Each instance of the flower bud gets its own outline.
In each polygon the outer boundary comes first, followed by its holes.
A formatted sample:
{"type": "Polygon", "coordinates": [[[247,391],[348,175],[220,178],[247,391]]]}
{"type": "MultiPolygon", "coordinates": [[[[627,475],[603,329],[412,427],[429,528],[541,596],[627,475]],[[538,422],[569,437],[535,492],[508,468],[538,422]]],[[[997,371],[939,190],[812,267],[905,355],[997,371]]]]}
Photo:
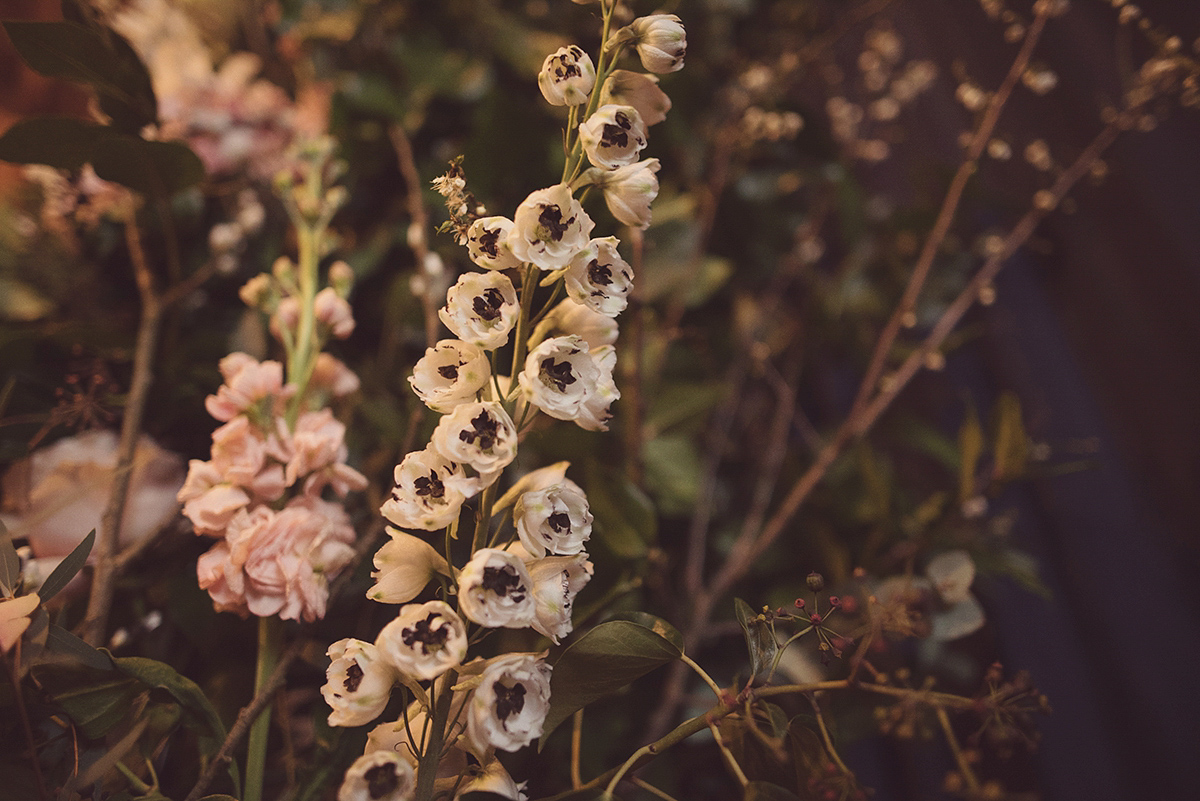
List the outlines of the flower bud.
{"type": "Polygon", "coordinates": [[[632,34],[640,58],[644,68],[653,73],[669,73],[677,71],[683,67],[686,50],[686,36],[684,27],[677,16],[669,14],[658,14],[635,19],[628,27],[632,34]]]}
{"type": "Polygon", "coordinates": [[[330,267],[328,273],[328,279],[330,284],[337,293],[339,297],[347,298],[354,282],[355,276],[352,268],[344,261],[339,260],[333,263],[330,267]]]}
{"type": "Polygon", "coordinates": [[[271,276],[263,273],[253,277],[239,289],[239,296],[243,303],[248,307],[265,311],[272,311],[268,308],[271,303],[274,289],[271,276]]]}
{"type": "Polygon", "coordinates": [[[585,154],[592,165],[604,169],[613,169],[633,163],[646,144],[645,126],[637,110],[631,106],[610,105],[601,107],[579,126],[579,135],[585,154]]]}
{"type": "Polygon", "coordinates": [[[806,583],[809,589],[813,592],[820,592],[824,586],[824,580],[821,574],[812,571],[806,578],[806,583]]]}
{"type": "Polygon", "coordinates": [[[599,102],[600,107],[609,104],[632,106],[637,110],[645,126],[651,126],[663,121],[672,106],[671,100],[658,86],[659,79],[654,75],[618,69],[612,72],[603,85],[599,102]]]}
{"type": "Polygon", "coordinates": [[[445,558],[428,543],[412,535],[389,526],[390,540],[377,551],[373,560],[376,570],[371,574],[376,583],[365,593],[369,599],[382,603],[407,603],[420,594],[437,572],[450,576],[450,570],[445,558]]]}
{"type": "Polygon", "coordinates": [[[549,104],[559,106],[568,105],[577,106],[585,103],[595,84],[595,69],[589,55],[575,44],[560,49],[546,58],[538,77],[539,88],[549,104]]]}
{"type": "Polygon", "coordinates": [[[331,287],[326,287],[316,294],[314,301],[314,312],[316,320],[329,331],[332,336],[338,339],[344,339],[350,336],[355,327],[355,322],[350,304],[331,287]]]}

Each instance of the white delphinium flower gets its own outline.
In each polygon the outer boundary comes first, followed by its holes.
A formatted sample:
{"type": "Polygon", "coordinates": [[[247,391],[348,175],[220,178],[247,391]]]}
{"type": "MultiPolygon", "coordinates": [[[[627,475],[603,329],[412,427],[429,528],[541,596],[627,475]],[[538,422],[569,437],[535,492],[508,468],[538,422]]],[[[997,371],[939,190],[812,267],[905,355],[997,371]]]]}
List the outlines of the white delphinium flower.
{"type": "Polygon", "coordinates": [[[589,351],[588,343],[576,336],[550,338],[530,352],[518,380],[524,394],[532,404],[550,416],[562,420],[574,420],[579,417],[585,404],[595,395],[601,377],[599,368],[589,351]]]}
{"type": "Polygon", "coordinates": [[[601,90],[599,105],[613,104],[631,106],[636,109],[647,127],[664,121],[672,105],[670,98],[658,86],[659,79],[654,75],[639,73],[621,69],[617,69],[610,73],[601,90]]]}
{"type": "Polygon", "coordinates": [[[413,766],[398,753],[380,750],[367,753],[357,759],[347,771],[337,795],[337,801],[411,801],[416,787],[416,778],[413,766]]]}
{"type": "Polygon", "coordinates": [[[490,350],[500,347],[506,343],[520,312],[516,292],[510,279],[500,272],[470,272],[462,275],[447,293],[447,303],[439,312],[439,318],[459,339],[490,350]]]}
{"type": "Polygon", "coordinates": [[[531,263],[543,270],[552,271],[564,267],[578,251],[586,246],[594,224],[581,205],[572,195],[570,188],[565,183],[532,192],[519,206],[514,216],[514,225],[509,235],[509,244],[514,254],[524,262],[531,263]]]}
{"type": "Polygon", "coordinates": [[[520,267],[521,261],[513,252],[507,240],[514,222],[503,216],[490,216],[476,219],[469,228],[467,234],[467,247],[470,258],[479,267],[489,270],[502,270],[520,267]]]}
{"type": "Polygon", "coordinates": [[[616,351],[612,346],[603,346],[592,350],[591,355],[599,371],[595,392],[583,403],[575,420],[576,424],[587,430],[598,431],[607,431],[607,421],[613,416],[609,411],[610,404],[621,397],[613,379],[613,372],[616,362],[616,351]]]}
{"type": "Polygon", "coordinates": [[[646,145],[645,125],[635,107],[609,104],[598,108],[579,128],[580,140],[589,162],[597,168],[613,169],[636,162],[639,154],[646,145]]]}
{"type": "Polygon", "coordinates": [[[585,340],[592,350],[604,345],[613,345],[619,336],[619,329],[615,319],[568,298],[561,301],[545,315],[535,328],[529,340],[529,344],[532,348],[551,335],[576,335],[585,340]]]}
{"type": "Polygon", "coordinates": [[[481,485],[486,486],[515,458],[518,438],[515,425],[500,403],[491,400],[460,405],[450,414],[442,417],[434,431],[431,445],[448,459],[471,466],[479,475],[481,485]]]}
{"type": "Polygon", "coordinates": [[[596,311],[610,317],[616,317],[626,308],[629,294],[632,288],[633,271],[629,264],[622,259],[617,250],[618,239],[612,236],[590,240],[588,247],[578,253],[571,262],[565,275],[565,284],[568,296],[579,303],[584,304],[596,311]]]}
{"type": "Polygon", "coordinates": [[[635,19],[628,27],[644,68],[653,73],[670,73],[682,69],[686,52],[686,33],[679,17],[672,14],[657,14],[635,19]]]}
{"type": "Polygon", "coordinates": [[[557,644],[560,638],[567,636],[573,628],[571,615],[575,596],[588,582],[593,574],[593,566],[584,552],[569,556],[552,556],[528,562],[526,566],[531,575],[536,612],[533,628],[557,644]]]}
{"type": "Polygon", "coordinates": [[[585,494],[575,483],[566,479],[561,483],[524,493],[518,498],[514,507],[513,516],[520,540],[531,556],[540,558],[549,553],[563,555],[572,555],[580,553],[591,533],[593,519],[585,494]]]}
{"type": "Polygon", "coordinates": [[[926,567],[926,575],[945,607],[931,615],[932,630],[930,637],[936,640],[952,640],[971,634],[983,626],[986,618],[983,608],[970,591],[975,575],[975,565],[969,553],[963,550],[953,550],[935,556],[926,567]]]}
{"type": "Polygon", "coordinates": [[[408,379],[415,393],[430,408],[440,413],[448,413],[460,404],[476,400],[478,392],[485,386],[491,375],[488,359],[485,350],[468,342],[447,339],[439,341],[435,346],[427,349],[424,356],[414,366],[412,375],[408,379]]]}
{"type": "Polygon", "coordinates": [[[430,544],[412,535],[394,528],[387,527],[391,539],[376,552],[373,561],[376,570],[371,574],[376,583],[366,593],[368,598],[381,603],[406,603],[420,594],[435,574],[451,575],[448,563],[430,544]]]}
{"type": "Polygon", "coordinates": [[[402,607],[396,618],[383,627],[375,641],[380,656],[400,673],[421,680],[433,679],[461,663],[467,652],[467,638],[465,625],[455,612],[444,602],[435,600],[422,604],[412,604],[402,607]]]}
{"type": "Polygon", "coordinates": [[[549,708],[551,666],[532,654],[511,654],[494,659],[484,670],[468,708],[468,735],[477,750],[482,752],[491,747],[511,752],[528,745],[542,734],[544,720],[549,708]]]}
{"type": "Polygon", "coordinates": [[[332,710],[328,718],[329,725],[346,727],[364,725],[380,715],[388,703],[395,678],[392,667],[382,660],[374,644],[351,638],[346,638],[330,645],[326,653],[332,660],[326,671],[327,679],[321,691],[326,702],[332,710]]]}
{"type": "Polygon", "coordinates": [[[381,506],[381,514],[397,526],[433,531],[447,526],[456,519],[463,503],[469,495],[463,491],[470,486],[460,466],[432,447],[427,447],[423,450],[409,453],[394,470],[395,485],[390,499],[381,506]]]}
{"type": "Polygon", "coordinates": [[[535,614],[530,576],[522,560],[514,554],[494,548],[485,548],[477,551],[459,574],[458,592],[460,608],[467,618],[486,627],[525,628],[532,624],[535,614]]]}
{"type": "Polygon", "coordinates": [[[610,212],[620,223],[645,229],[651,223],[651,205],[658,195],[659,183],[656,174],[660,168],[659,159],[651,158],[612,170],[593,168],[587,171],[586,178],[603,191],[606,204],[610,212]]]}
{"type": "Polygon", "coordinates": [[[589,55],[575,44],[560,48],[546,58],[538,77],[538,85],[546,101],[552,105],[580,105],[585,103],[594,86],[596,77],[594,65],[589,55]]]}

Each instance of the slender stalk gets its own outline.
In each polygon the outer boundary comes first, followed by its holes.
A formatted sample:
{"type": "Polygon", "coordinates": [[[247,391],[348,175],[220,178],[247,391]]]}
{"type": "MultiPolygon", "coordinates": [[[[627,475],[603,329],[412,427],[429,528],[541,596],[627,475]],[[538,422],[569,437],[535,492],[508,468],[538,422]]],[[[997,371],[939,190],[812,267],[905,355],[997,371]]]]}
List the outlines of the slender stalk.
{"type": "Polygon", "coordinates": [[[709,720],[708,727],[713,735],[714,741],[730,769],[741,786],[744,788],[749,782],[743,770],[730,750],[725,744],[715,721],[709,720]]]}
{"type": "MultiPolygon", "coordinates": [[[[261,801],[271,717],[271,704],[267,703],[260,713],[250,729],[243,801],[261,801]]],[[[264,693],[279,660],[283,629],[282,620],[274,616],[259,618],[258,641],[258,655],[255,679],[255,697],[264,693]]]]}
{"type": "Polygon", "coordinates": [[[583,709],[574,712],[571,745],[571,755],[570,772],[573,789],[579,789],[583,784],[581,776],[581,764],[583,709]]]}
{"type": "Polygon", "coordinates": [[[434,710],[429,731],[417,767],[417,784],[414,801],[432,801],[435,781],[443,744],[445,730],[453,695],[452,688],[456,682],[457,672],[451,669],[442,680],[442,688],[434,704],[434,710]]]}
{"type": "Polygon", "coordinates": [[[22,644],[19,638],[13,650],[13,658],[10,663],[7,655],[0,651],[0,659],[3,663],[12,684],[15,702],[25,738],[29,751],[30,762],[33,767],[38,794],[39,801],[48,801],[48,793],[41,770],[40,760],[19,679],[18,672],[21,659],[21,652],[22,644]]]}
{"type": "Polygon", "coordinates": [[[698,674],[714,693],[719,700],[722,694],[721,688],[717,684],[701,666],[685,654],[680,654],[680,660],[698,674]]]}
{"type": "Polygon", "coordinates": [[[632,777],[631,782],[640,788],[665,801],[677,801],[676,799],[660,789],[637,777],[632,777]]]}
{"type": "Polygon", "coordinates": [[[824,714],[817,699],[813,694],[809,694],[808,698],[813,708],[821,736],[828,754],[843,774],[847,774],[852,773],[843,761],[834,745],[826,723],[824,714]]]}
{"type": "Polygon", "coordinates": [[[935,711],[947,742],[952,752],[959,769],[963,776],[971,793],[979,792],[980,787],[978,779],[970,766],[954,732],[945,708],[941,706],[936,706],[935,711]]]}

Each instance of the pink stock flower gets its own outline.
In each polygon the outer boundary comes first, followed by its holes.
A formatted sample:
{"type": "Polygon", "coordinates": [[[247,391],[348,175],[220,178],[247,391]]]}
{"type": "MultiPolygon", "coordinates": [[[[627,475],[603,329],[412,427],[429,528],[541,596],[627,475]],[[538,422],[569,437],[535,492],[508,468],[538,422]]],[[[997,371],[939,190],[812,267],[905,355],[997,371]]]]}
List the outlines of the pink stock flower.
{"type": "Polygon", "coordinates": [[[226,422],[270,399],[266,412],[273,413],[295,392],[295,386],[283,384],[283,365],[275,361],[265,361],[261,363],[244,353],[233,353],[221,360],[220,369],[225,380],[215,396],[211,395],[206,398],[205,405],[210,414],[219,421],[226,422]]]}
{"type": "Polygon", "coordinates": [[[183,487],[178,491],[177,499],[184,504],[183,513],[192,523],[196,533],[212,536],[223,536],[224,531],[236,513],[250,503],[250,497],[244,490],[224,481],[220,472],[212,463],[199,460],[190,460],[188,473],[183,487]]]}
{"type": "Polygon", "coordinates": [[[328,593],[328,581],[352,559],[354,534],[347,514],[341,506],[308,495],[294,499],[282,510],[277,512],[262,506],[235,514],[226,531],[226,538],[199,559],[197,567],[200,587],[209,591],[217,610],[264,616],[278,615],[283,619],[302,619],[309,622],[324,617],[328,593]]]}
{"type": "Polygon", "coordinates": [[[332,413],[327,407],[318,411],[302,414],[290,439],[291,455],[286,467],[285,478],[287,486],[293,485],[302,477],[307,476],[304,486],[304,493],[317,496],[325,485],[330,485],[339,496],[345,496],[349,491],[364,489],[367,483],[366,477],[343,463],[348,451],[344,443],[345,426],[333,417],[332,413]]]}
{"type": "Polygon", "coordinates": [[[331,287],[327,287],[318,292],[314,300],[314,311],[317,321],[329,329],[332,336],[338,339],[345,339],[354,331],[355,322],[350,304],[331,287]]]}

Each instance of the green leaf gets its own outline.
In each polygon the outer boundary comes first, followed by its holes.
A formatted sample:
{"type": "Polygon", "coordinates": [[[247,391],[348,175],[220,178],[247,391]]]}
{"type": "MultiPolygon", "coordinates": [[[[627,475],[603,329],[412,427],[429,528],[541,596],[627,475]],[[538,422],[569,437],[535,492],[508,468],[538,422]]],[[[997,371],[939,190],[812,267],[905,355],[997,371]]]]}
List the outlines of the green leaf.
{"type": "Polygon", "coordinates": [[[539,747],[545,743],[555,728],[575,712],[594,701],[618,691],[652,670],[679,658],[682,651],[672,636],[673,628],[660,621],[663,634],[646,625],[646,618],[636,622],[629,620],[614,620],[599,624],[565,649],[554,665],[551,681],[551,705],[545,721],[539,747]]]}
{"type": "Polygon", "coordinates": [[[43,688],[89,739],[100,739],[119,724],[131,710],[137,697],[146,691],[138,680],[112,671],[104,671],[77,665],[42,665],[34,668],[34,674],[43,688]]]}
{"type": "Polygon", "coordinates": [[[627,621],[648,629],[669,643],[682,654],[684,650],[684,641],[682,635],[675,627],[665,620],[652,614],[634,611],[618,613],[612,616],[608,621],[627,621]]]}
{"type": "Polygon", "coordinates": [[[771,626],[741,598],[734,598],[735,614],[743,631],[749,655],[753,675],[757,676],[764,671],[770,669],[778,652],[778,645],[771,626]]]}
{"type": "Polygon", "coordinates": [[[593,462],[586,470],[589,506],[595,520],[595,537],[617,556],[626,559],[639,559],[645,555],[649,546],[657,538],[657,517],[653,503],[641,489],[623,477],[610,475],[593,462]]]}
{"type": "Polygon", "coordinates": [[[1029,453],[1028,439],[1023,422],[1020,401],[1013,392],[1005,392],[1000,397],[993,411],[994,423],[993,451],[995,460],[995,480],[1001,482],[1019,478],[1025,471],[1029,453]]]}
{"type": "Polygon", "coordinates": [[[111,670],[115,667],[111,657],[107,652],[99,650],[91,646],[67,630],[53,623],[49,629],[46,647],[47,655],[68,659],[98,670],[111,670]]]}
{"type": "Polygon", "coordinates": [[[23,164],[43,164],[60,169],[75,170],[91,160],[93,151],[100,140],[114,136],[114,131],[109,127],[79,119],[66,117],[35,117],[17,121],[0,139],[0,160],[23,164]]]}
{"type": "Polygon", "coordinates": [[[128,43],[113,31],[93,29],[70,21],[7,21],[4,26],[16,50],[30,68],[45,75],[87,84],[95,90],[102,111],[112,119],[114,128],[134,135],[147,125],[157,122],[157,106],[148,72],[128,43]]]}
{"type": "Polygon", "coordinates": [[[167,664],[151,659],[139,657],[123,657],[114,660],[117,669],[151,687],[164,689],[174,697],[191,716],[193,723],[191,727],[197,730],[202,752],[210,756],[218,750],[226,735],[225,728],[215,709],[196,683],[180,674],[167,664]]]}
{"type": "Polygon", "coordinates": [[[657,501],[658,508],[665,514],[672,515],[690,514],[696,503],[702,478],[701,467],[703,460],[691,437],[670,435],[655,438],[644,444],[642,453],[646,476],[646,485],[657,501]]]}
{"type": "Polygon", "coordinates": [[[771,725],[773,735],[782,740],[787,735],[789,724],[789,720],[785,711],[778,705],[765,701],[759,701],[758,706],[766,712],[771,725]]]}
{"type": "Polygon", "coordinates": [[[751,781],[743,789],[742,801],[800,801],[799,797],[790,791],[778,785],[763,781],[751,781]]]}
{"type": "Polygon", "coordinates": [[[98,141],[91,160],[98,177],[124,185],[149,197],[165,197],[202,182],[206,176],[203,163],[187,146],[179,142],[158,142],[123,136],[98,141]]]}
{"type": "Polygon", "coordinates": [[[13,596],[20,578],[20,561],[13,543],[12,539],[2,521],[0,521],[0,594],[9,597],[13,596]]]}
{"type": "Polygon", "coordinates": [[[973,405],[968,405],[965,417],[958,433],[959,465],[959,501],[966,501],[976,494],[975,479],[978,463],[983,451],[984,437],[978,416],[973,405]]]}
{"type": "Polygon", "coordinates": [[[92,549],[96,533],[94,528],[51,573],[38,591],[44,605],[66,586],[83,567],[92,549]]]}

